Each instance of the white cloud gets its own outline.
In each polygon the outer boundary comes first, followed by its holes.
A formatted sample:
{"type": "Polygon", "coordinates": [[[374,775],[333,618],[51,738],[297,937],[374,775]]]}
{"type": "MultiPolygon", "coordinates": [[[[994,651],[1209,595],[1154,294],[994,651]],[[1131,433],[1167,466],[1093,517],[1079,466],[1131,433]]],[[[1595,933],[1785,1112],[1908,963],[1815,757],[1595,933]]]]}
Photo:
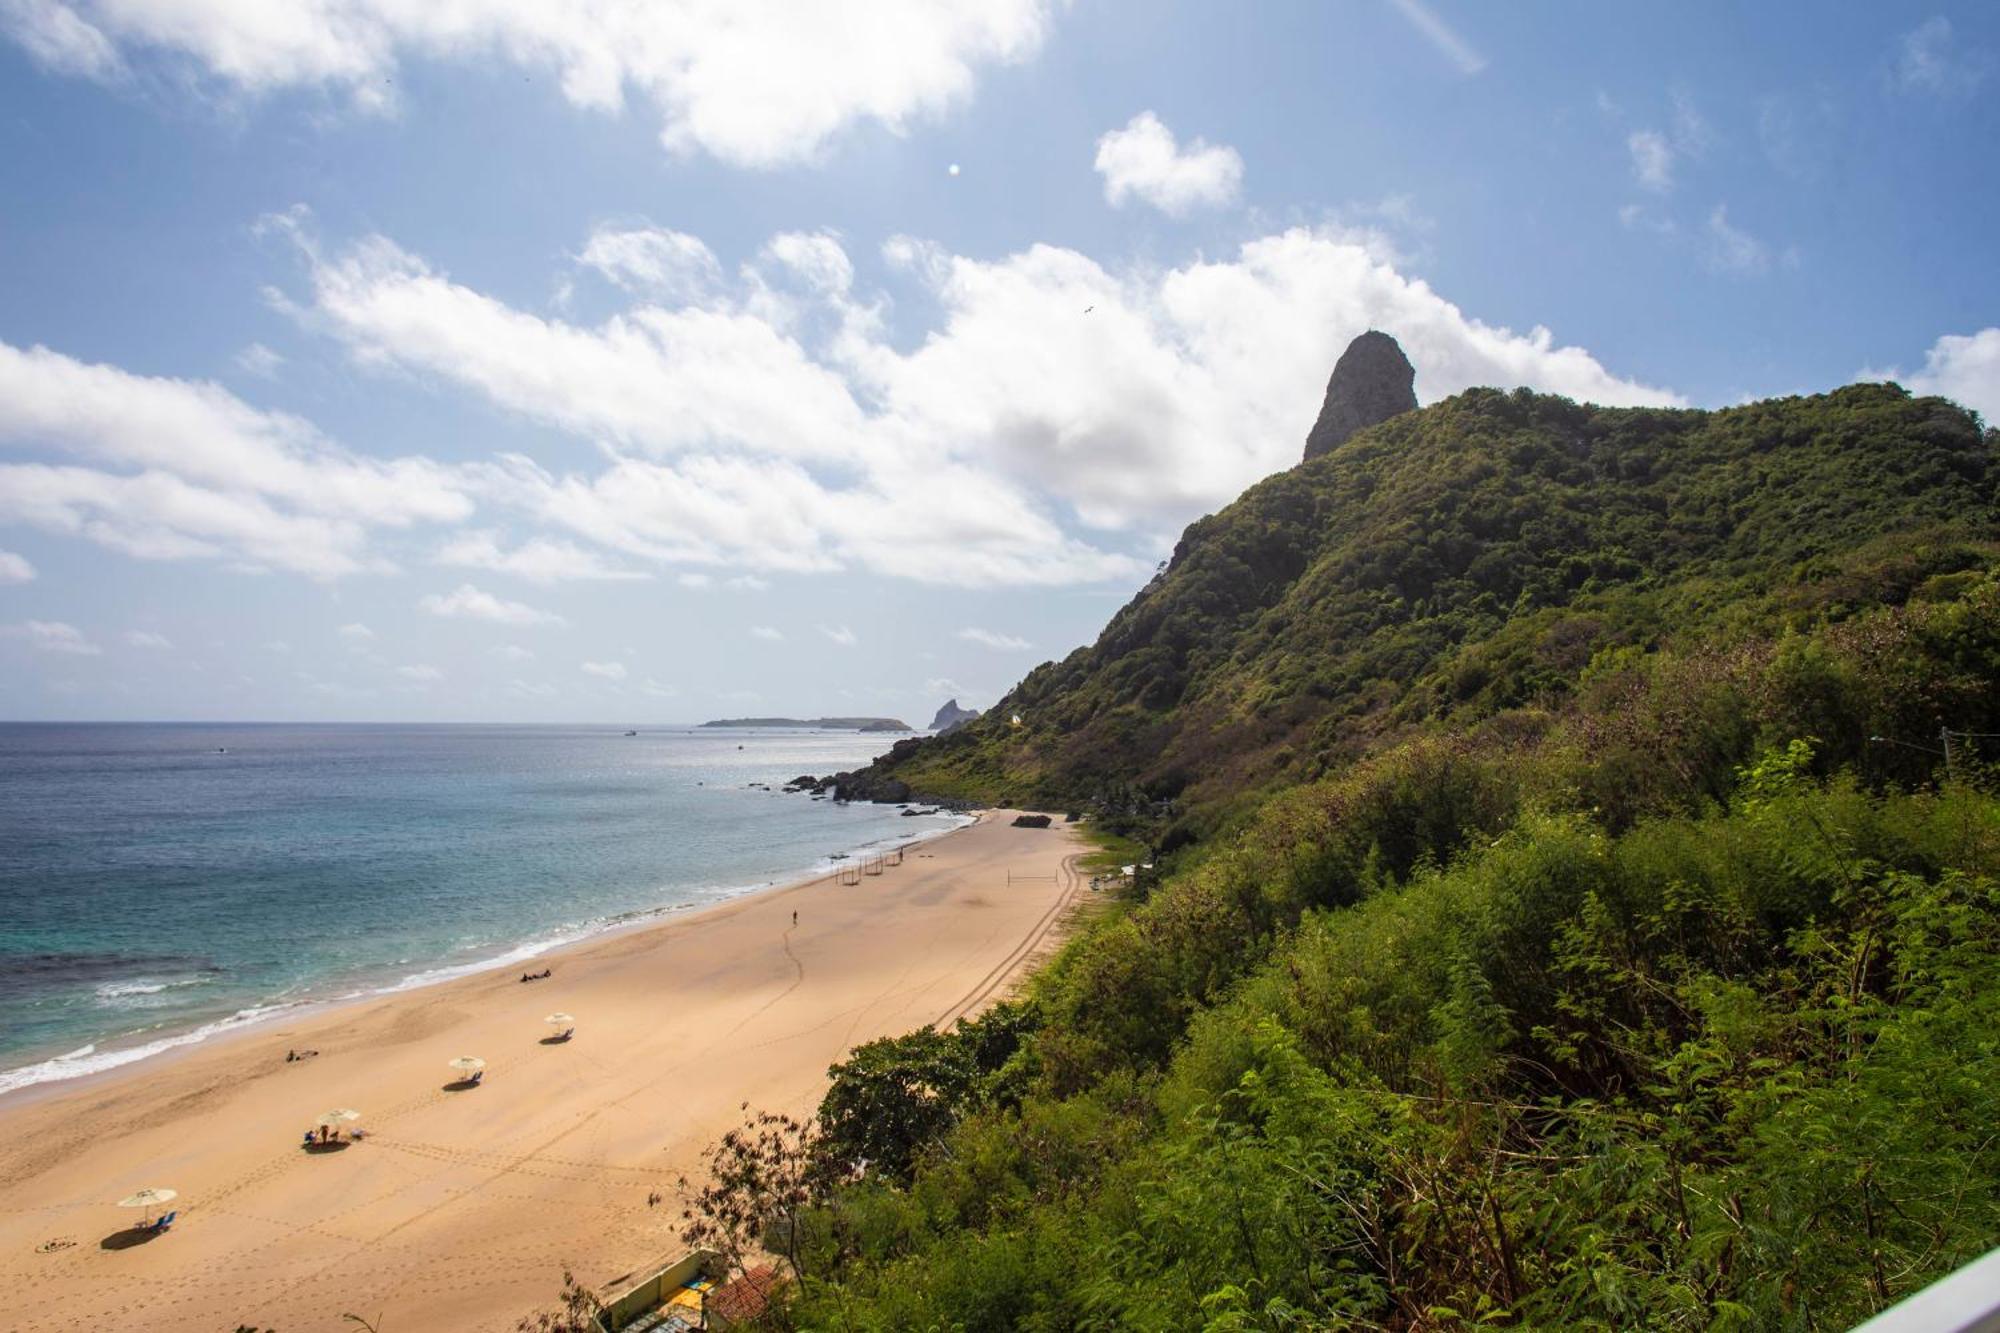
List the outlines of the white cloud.
{"type": "Polygon", "coordinates": [[[820,633],[832,642],[843,647],[853,647],[858,641],[856,634],[846,626],[831,627],[822,625],[818,627],[820,633]]]}
{"type": "Polygon", "coordinates": [[[130,630],[122,636],[124,642],[130,647],[158,650],[169,650],[173,646],[168,638],[155,632],[140,630],[130,630]]]}
{"type": "Polygon", "coordinates": [[[428,594],[418,600],[418,608],[440,617],[477,619],[507,625],[560,624],[563,617],[524,604],[500,598],[467,583],[447,594],[428,594]]]}
{"type": "Polygon", "coordinates": [[[1075,251],[1044,245],[989,261],[955,256],[930,243],[896,237],[883,251],[943,314],[938,325],[905,352],[871,318],[884,296],[856,297],[845,253],[826,235],[772,243],[738,283],[701,303],[670,307],[643,302],[593,328],[540,317],[461,286],[380,237],[330,257],[306,245],[313,295],[304,319],[341,340],[361,363],[471,388],[503,408],[601,446],[610,460],[598,470],[556,472],[517,454],[468,472],[466,484],[485,502],[634,561],[759,572],[861,569],[941,584],[1029,586],[1142,579],[1175,529],[1297,458],[1332,364],[1351,337],[1372,326],[1391,330],[1411,355],[1425,401],[1477,384],[1524,385],[1608,404],[1675,404],[1675,394],[1611,375],[1581,348],[1559,346],[1543,328],[1523,334],[1482,324],[1398,270],[1369,233],[1300,227],[1247,242],[1231,257],[1116,273],[1075,251]],[[801,281],[779,300],[768,274],[801,281]]]}
{"type": "Polygon", "coordinates": [[[661,299],[690,300],[706,297],[719,287],[723,278],[718,260],[705,243],[691,235],[648,225],[627,227],[601,226],[594,231],[577,259],[625,289],[661,299]]]}
{"type": "Polygon", "coordinates": [[[37,650],[61,654],[91,656],[100,655],[101,649],[76,627],[65,622],[30,619],[22,623],[0,626],[0,636],[23,640],[37,650]]]}
{"type": "Polygon", "coordinates": [[[1463,74],[1468,76],[1480,72],[1488,62],[1464,38],[1419,0],[1392,0],[1398,10],[1423,36],[1463,74]]]}
{"type": "Polygon", "coordinates": [[[981,66],[1024,60],[1036,53],[1050,28],[1049,0],[826,0],[805,6],[777,0],[466,0],[448,5],[426,0],[174,0],[170,3],[97,0],[3,0],[0,27],[49,68],[108,80],[127,62],[151,55],[173,69],[190,67],[224,89],[252,97],[302,87],[345,96],[364,111],[392,108],[391,81],[404,60],[454,61],[553,73],[566,100],[583,109],[616,114],[631,93],[651,104],[662,120],[662,143],[673,153],[705,152],[738,166],[770,167],[816,159],[849,125],[870,121],[898,134],[969,99],[981,66]]]}
{"type": "Polygon", "coordinates": [[[34,565],[24,557],[11,551],[0,550],[0,585],[27,583],[38,577],[34,565]]]}
{"type": "Polygon", "coordinates": [[[784,640],[782,632],[774,627],[766,626],[752,626],[749,632],[752,636],[767,641],[776,642],[784,640]]]}
{"type": "Polygon", "coordinates": [[[659,698],[673,698],[678,697],[679,691],[672,685],[649,677],[644,682],[641,688],[646,695],[659,698]]]}
{"type": "Polygon", "coordinates": [[[703,573],[684,573],[677,576],[676,582],[681,586],[693,590],[708,590],[713,584],[713,580],[710,575],[703,573]]]}
{"type": "Polygon", "coordinates": [[[622,681],[627,677],[627,668],[621,663],[613,661],[607,662],[585,661],[580,664],[580,668],[583,673],[607,680],[622,681]]]}
{"type": "Polygon", "coordinates": [[[1707,221],[1708,249],[1706,259],[1709,266],[1717,272],[1749,276],[1759,275],[1768,271],[1771,261],[1770,247],[1756,237],[1729,222],[1725,204],[1716,204],[1707,221]]]}
{"type": "Polygon", "coordinates": [[[565,541],[534,537],[509,550],[503,550],[491,532],[469,532],[449,540],[436,556],[440,564],[505,572],[543,585],[565,580],[642,580],[652,577],[648,572],[628,569],[606,560],[603,556],[565,541]]]}
{"type": "Polygon", "coordinates": [[[1094,167],[1104,178],[1104,197],[1115,207],[1135,198],[1177,218],[1201,207],[1220,207],[1234,202],[1240,191],[1243,166],[1239,153],[1225,145],[1208,145],[1198,138],[1182,149],[1169,129],[1152,111],[1144,111],[1133,117],[1125,127],[1105,133],[1098,141],[1094,167]]]}
{"type": "Polygon", "coordinates": [[[2000,326],[1987,327],[1969,335],[1947,335],[1939,338],[1927,352],[1923,370],[1904,376],[1895,371],[1863,370],[1860,377],[1868,379],[1898,379],[1914,393],[1947,397],[1979,413],[1988,425],[2000,424],[2000,326]]]}
{"type": "Polygon", "coordinates": [[[1903,93],[1920,93],[1947,99],[1970,95],[1983,80],[1993,64],[1989,55],[1981,49],[1968,47],[1958,40],[1950,20],[1942,15],[1932,17],[1899,38],[1891,79],[1892,86],[1903,93]]]}
{"type": "Polygon", "coordinates": [[[114,44],[101,30],[86,21],[64,0],[0,0],[0,28],[21,45],[38,63],[53,71],[109,81],[124,77],[126,70],[114,44]]]}
{"type": "Polygon", "coordinates": [[[1004,651],[1024,651],[1032,648],[1032,644],[1024,638],[975,627],[967,627],[958,632],[957,637],[961,640],[1004,651]]]}
{"type": "Polygon", "coordinates": [[[235,358],[236,365],[247,373],[266,379],[275,379],[279,368],[285,363],[285,358],[260,342],[253,342],[241,350],[235,358]]]}
{"type": "Polygon", "coordinates": [[[1634,177],[1642,187],[1657,192],[1665,192],[1673,186],[1674,152],[1665,135],[1655,130],[1639,130],[1631,133],[1626,142],[1631,159],[1634,177]]]}
{"type": "Polygon", "coordinates": [[[1668,130],[1641,128],[1628,134],[1626,144],[1636,182],[1649,191],[1665,194],[1676,184],[1678,166],[1683,161],[1695,161],[1704,158],[1715,136],[1690,94],[1685,89],[1674,89],[1669,92],[1670,112],[1668,130]]]}
{"type": "Polygon", "coordinates": [[[213,383],[135,375],[113,366],[88,364],[39,346],[24,350],[0,342],[0,444],[65,455],[92,466],[42,462],[0,464],[0,519],[85,538],[135,557],[153,559],[209,558],[327,578],[388,566],[367,549],[371,530],[460,521],[473,509],[454,470],[422,458],[373,459],[347,453],[297,417],[256,409],[213,383]]]}
{"type": "Polygon", "coordinates": [[[769,581],[754,575],[734,576],[727,580],[726,586],[733,590],[757,592],[768,591],[772,585],[769,581]]]}
{"type": "Polygon", "coordinates": [[[363,623],[351,622],[338,627],[337,634],[342,640],[354,645],[366,644],[375,640],[377,636],[373,630],[363,623]]]}
{"type": "Polygon", "coordinates": [[[425,664],[402,665],[396,668],[397,674],[406,679],[421,683],[428,683],[443,680],[444,673],[436,667],[425,664]]]}

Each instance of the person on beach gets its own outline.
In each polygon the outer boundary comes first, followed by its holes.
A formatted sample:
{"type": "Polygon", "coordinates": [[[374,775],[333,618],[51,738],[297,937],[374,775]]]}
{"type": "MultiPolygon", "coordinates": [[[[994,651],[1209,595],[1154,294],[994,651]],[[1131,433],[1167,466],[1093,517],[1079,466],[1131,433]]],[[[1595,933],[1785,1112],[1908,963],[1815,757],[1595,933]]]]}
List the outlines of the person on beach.
{"type": "Polygon", "coordinates": [[[795,908],[792,913],[792,924],[795,928],[798,923],[798,912],[795,908]]]}

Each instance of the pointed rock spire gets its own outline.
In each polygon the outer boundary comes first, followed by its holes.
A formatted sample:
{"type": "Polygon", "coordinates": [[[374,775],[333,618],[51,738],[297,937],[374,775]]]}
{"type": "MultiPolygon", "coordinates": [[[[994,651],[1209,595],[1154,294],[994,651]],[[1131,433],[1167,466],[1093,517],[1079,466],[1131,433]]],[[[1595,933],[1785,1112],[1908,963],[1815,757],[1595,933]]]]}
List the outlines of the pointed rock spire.
{"type": "Polygon", "coordinates": [[[1332,450],[1360,430],[1416,408],[1413,367],[1393,336],[1371,329],[1353,340],[1339,359],[1330,378],[1321,412],[1306,441],[1304,458],[1310,460],[1332,450]]]}

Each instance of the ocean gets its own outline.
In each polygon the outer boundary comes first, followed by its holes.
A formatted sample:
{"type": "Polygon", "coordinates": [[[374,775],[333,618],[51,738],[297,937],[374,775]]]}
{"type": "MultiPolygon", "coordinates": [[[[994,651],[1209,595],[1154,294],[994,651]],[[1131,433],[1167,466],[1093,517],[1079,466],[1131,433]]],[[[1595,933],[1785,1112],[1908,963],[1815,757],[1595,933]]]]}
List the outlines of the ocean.
{"type": "Polygon", "coordinates": [[[896,807],[835,804],[775,790],[791,777],[850,769],[887,747],[884,737],[838,732],[595,728],[591,727],[129,724],[0,724],[0,1092],[116,1066],[315,1002],[406,988],[488,967],[515,966],[553,946],[628,923],[830,870],[839,854],[941,832],[963,821],[952,815],[904,817],[896,807]]]}

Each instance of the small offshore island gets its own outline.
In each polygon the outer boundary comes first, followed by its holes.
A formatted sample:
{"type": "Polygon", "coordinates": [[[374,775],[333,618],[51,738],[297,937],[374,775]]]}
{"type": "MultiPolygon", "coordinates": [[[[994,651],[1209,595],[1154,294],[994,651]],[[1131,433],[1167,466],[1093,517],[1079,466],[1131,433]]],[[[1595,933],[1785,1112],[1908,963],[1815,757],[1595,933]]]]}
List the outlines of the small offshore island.
{"type": "Polygon", "coordinates": [[[899,719],[874,717],[826,717],[811,719],[780,717],[758,717],[712,720],[699,725],[704,729],[754,728],[784,728],[856,731],[866,733],[907,733],[916,730],[899,719]]]}

